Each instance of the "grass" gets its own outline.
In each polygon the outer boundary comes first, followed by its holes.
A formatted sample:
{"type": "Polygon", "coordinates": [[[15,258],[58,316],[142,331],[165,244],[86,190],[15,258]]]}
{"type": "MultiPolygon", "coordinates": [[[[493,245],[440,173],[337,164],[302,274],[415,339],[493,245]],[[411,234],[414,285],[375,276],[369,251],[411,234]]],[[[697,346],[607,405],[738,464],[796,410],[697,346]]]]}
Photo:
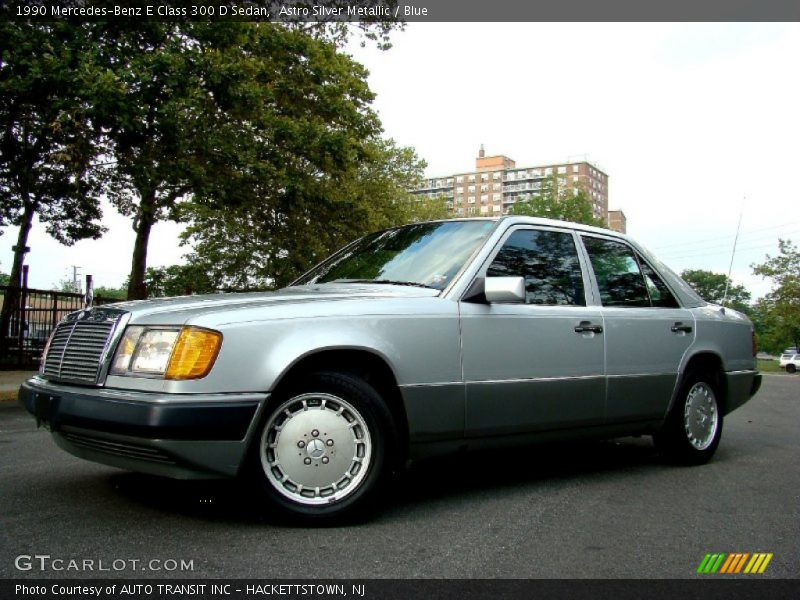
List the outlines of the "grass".
{"type": "Polygon", "coordinates": [[[777,360],[769,359],[757,359],[757,367],[760,372],[765,373],[785,373],[785,370],[779,368],[779,364],[777,360]]]}

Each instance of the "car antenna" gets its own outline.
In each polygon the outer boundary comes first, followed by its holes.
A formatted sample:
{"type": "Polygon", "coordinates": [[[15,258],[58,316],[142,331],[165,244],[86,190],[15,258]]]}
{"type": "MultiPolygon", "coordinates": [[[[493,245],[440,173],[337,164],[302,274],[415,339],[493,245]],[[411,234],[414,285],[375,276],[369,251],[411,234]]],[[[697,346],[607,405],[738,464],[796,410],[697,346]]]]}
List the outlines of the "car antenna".
{"type": "Polygon", "coordinates": [[[723,310],[727,301],[727,297],[731,280],[732,268],[733,264],[738,241],[743,214],[744,205],[746,200],[746,195],[743,199],[739,217],[734,241],[731,256],[722,303],[723,310]]]}

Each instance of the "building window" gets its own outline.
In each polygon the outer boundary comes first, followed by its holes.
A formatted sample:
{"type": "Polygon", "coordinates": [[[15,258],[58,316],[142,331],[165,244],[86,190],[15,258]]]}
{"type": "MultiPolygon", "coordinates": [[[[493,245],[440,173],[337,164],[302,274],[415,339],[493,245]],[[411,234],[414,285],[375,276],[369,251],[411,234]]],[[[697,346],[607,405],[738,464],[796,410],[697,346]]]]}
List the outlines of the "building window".
{"type": "Polygon", "coordinates": [[[559,166],[558,169],[558,174],[566,174],[567,171],[567,167],[565,166],[559,166]]]}
{"type": "Polygon", "coordinates": [[[468,196],[468,203],[473,204],[475,203],[475,196],[468,196]]]}
{"type": "Polygon", "coordinates": [[[502,173],[502,172],[497,171],[499,172],[494,172],[492,175],[493,179],[497,180],[501,179],[502,173]]]}
{"type": "Polygon", "coordinates": [[[481,181],[488,181],[489,176],[488,173],[482,173],[481,176],[481,181]]]}
{"type": "Polygon", "coordinates": [[[572,172],[574,173],[578,173],[579,171],[579,166],[578,164],[574,164],[573,166],[572,164],[572,172]]]}
{"type": "Polygon", "coordinates": [[[493,204],[492,211],[495,212],[501,212],[502,210],[502,206],[498,204],[494,205],[493,204]]]}
{"type": "Polygon", "coordinates": [[[488,202],[488,194],[482,194],[481,197],[481,203],[484,204],[488,202]]]}
{"type": "Polygon", "coordinates": [[[468,214],[473,215],[476,213],[476,208],[474,207],[469,207],[468,210],[468,214]]]}
{"type": "Polygon", "coordinates": [[[475,182],[475,175],[473,174],[468,176],[468,182],[475,182]]]}
{"type": "Polygon", "coordinates": [[[458,183],[462,183],[463,181],[463,176],[457,176],[456,178],[456,182],[458,183]]]}
{"type": "Polygon", "coordinates": [[[545,176],[549,176],[553,174],[553,168],[551,167],[547,167],[544,172],[545,176]]]}
{"type": "Polygon", "coordinates": [[[493,196],[493,200],[496,202],[501,200],[501,194],[499,193],[494,193],[493,196]]]}
{"type": "Polygon", "coordinates": [[[468,186],[468,190],[470,193],[474,193],[476,188],[476,186],[472,185],[470,186],[468,186]]]}
{"type": "Polygon", "coordinates": [[[480,211],[481,214],[488,214],[488,206],[481,206],[480,211]]]}
{"type": "Polygon", "coordinates": [[[578,183],[579,181],[579,176],[575,175],[574,175],[572,179],[573,183],[578,183]]]}
{"type": "Polygon", "coordinates": [[[463,215],[464,213],[464,208],[462,207],[458,207],[456,210],[457,214],[459,215],[463,215]]]}

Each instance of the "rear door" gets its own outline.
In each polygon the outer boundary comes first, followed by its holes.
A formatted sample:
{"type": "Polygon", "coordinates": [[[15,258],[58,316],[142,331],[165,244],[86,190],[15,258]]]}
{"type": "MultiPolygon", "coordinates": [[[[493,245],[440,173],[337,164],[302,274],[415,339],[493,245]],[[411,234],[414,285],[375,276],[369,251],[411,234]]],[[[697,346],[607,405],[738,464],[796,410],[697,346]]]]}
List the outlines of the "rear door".
{"type": "Polygon", "coordinates": [[[682,358],[694,339],[695,325],[692,312],[680,307],[674,295],[653,268],[629,245],[622,240],[593,234],[580,234],[592,268],[594,283],[602,305],[602,313],[605,327],[607,391],[607,417],[610,422],[640,421],[662,418],[667,410],[677,379],[682,358]]]}

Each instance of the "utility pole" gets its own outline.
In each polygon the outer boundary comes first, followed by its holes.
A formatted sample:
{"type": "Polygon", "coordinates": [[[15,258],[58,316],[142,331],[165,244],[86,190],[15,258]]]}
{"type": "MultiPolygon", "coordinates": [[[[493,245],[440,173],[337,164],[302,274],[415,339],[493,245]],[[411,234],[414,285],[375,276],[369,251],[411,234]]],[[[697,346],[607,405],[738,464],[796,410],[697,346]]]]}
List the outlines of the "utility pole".
{"type": "Polygon", "coordinates": [[[73,285],[73,289],[75,293],[81,293],[82,289],[81,282],[79,278],[79,272],[81,268],[80,266],[72,265],[73,276],[72,279],[73,285]]]}

